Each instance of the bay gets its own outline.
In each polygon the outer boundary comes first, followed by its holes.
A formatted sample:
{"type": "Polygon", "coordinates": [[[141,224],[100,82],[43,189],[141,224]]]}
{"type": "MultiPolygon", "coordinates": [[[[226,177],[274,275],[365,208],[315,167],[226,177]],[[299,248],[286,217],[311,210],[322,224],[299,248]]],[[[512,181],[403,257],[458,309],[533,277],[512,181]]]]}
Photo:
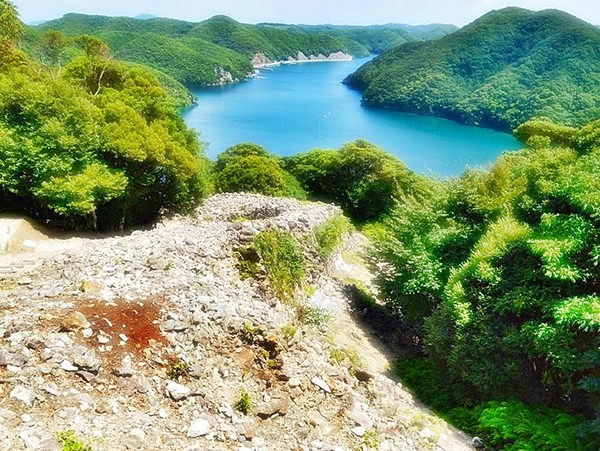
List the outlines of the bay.
{"type": "Polygon", "coordinates": [[[467,167],[487,166],[503,152],[519,149],[521,145],[512,135],[485,128],[464,125],[444,119],[365,107],[361,103],[361,93],[340,82],[369,59],[356,59],[351,61],[287,64],[260,71],[259,77],[235,85],[203,88],[191,88],[199,103],[183,112],[185,121],[201,133],[201,139],[209,144],[207,155],[213,158],[230,146],[242,142],[254,142],[279,155],[286,156],[316,148],[338,148],[347,142],[362,138],[372,142],[398,157],[412,169],[419,172],[431,172],[444,177],[460,174],[467,167]]]}

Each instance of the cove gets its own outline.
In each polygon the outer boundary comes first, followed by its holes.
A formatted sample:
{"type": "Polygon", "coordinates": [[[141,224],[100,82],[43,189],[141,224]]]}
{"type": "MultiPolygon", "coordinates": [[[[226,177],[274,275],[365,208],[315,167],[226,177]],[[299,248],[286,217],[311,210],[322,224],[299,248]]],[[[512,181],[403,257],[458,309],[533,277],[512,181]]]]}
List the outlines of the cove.
{"type": "Polygon", "coordinates": [[[362,138],[372,142],[398,157],[410,168],[418,172],[432,172],[443,177],[461,174],[466,167],[487,166],[504,151],[520,149],[520,144],[512,135],[485,128],[464,125],[444,119],[365,107],[361,103],[361,93],[342,84],[341,80],[366,62],[367,58],[340,62],[326,62],[283,65],[261,71],[259,77],[236,85],[203,88],[191,87],[192,92],[198,99],[198,104],[182,112],[186,123],[201,133],[200,139],[209,143],[207,155],[213,158],[230,146],[242,142],[253,142],[263,146],[269,151],[283,157],[315,148],[338,148],[347,142],[362,138]]]}

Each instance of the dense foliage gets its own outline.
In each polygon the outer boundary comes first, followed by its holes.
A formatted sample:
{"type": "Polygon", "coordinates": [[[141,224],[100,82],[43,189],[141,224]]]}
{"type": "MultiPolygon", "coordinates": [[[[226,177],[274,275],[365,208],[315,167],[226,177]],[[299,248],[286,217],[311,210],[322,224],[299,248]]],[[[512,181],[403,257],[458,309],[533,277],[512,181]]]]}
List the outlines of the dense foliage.
{"type": "Polygon", "coordinates": [[[511,129],[534,117],[546,117],[561,123],[576,126],[597,118],[600,114],[600,87],[597,83],[600,59],[597,49],[600,44],[600,29],[565,13],[554,10],[535,12],[517,8],[508,8],[490,13],[460,30],[435,41],[410,43],[394,48],[368,63],[347,79],[348,83],[364,91],[364,101],[369,104],[423,114],[441,116],[464,122],[489,126],[502,129],[511,129]]]}
{"type": "Polygon", "coordinates": [[[419,25],[415,26],[400,24],[394,24],[363,26],[327,25],[296,25],[274,24],[265,24],[275,27],[291,30],[299,29],[313,34],[317,33],[324,34],[351,41],[355,41],[363,45],[371,53],[379,54],[389,49],[407,42],[411,42],[436,39],[457,30],[457,26],[442,24],[419,25]]]}
{"type": "MultiPolygon", "coordinates": [[[[151,72],[142,67],[125,65],[111,58],[105,44],[95,37],[83,36],[76,43],[81,46],[83,55],[73,60],[62,70],[50,62],[40,65],[21,55],[16,63],[0,71],[0,195],[4,205],[26,212],[37,218],[58,220],[65,226],[112,228],[152,220],[161,208],[186,208],[205,195],[209,188],[207,164],[195,132],[187,128],[179,116],[173,99],[151,72]]],[[[60,50],[63,46],[55,34],[48,46],[60,50]]]]}
{"type": "Polygon", "coordinates": [[[528,405],[515,399],[483,401],[478,404],[466,404],[460,395],[449,388],[445,376],[434,362],[421,358],[409,358],[398,362],[397,369],[402,379],[415,393],[420,399],[448,420],[469,433],[482,439],[485,445],[498,449],[518,451],[525,450],[577,450],[594,449],[589,439],[581,436],[583,417],[549,407],[528,405]]]}
{"type": "MultiPolygon", "coordinates": [[[[43,32],[57,30],[70,37],[86,34],[95,35],[107,42],[115,55],[122,60],[140,63],[167,73],[183,84],[211,84],[244,80],[252,71],[252,58],[259,54],[272,61],[296,58],[300,52],[306,55],[328,55],[335,52],[343,52],[356,56],[364,56],[407,41],[433,39],[453,31],[453,26],[433,25],[418,27],[396,25],[372,27],[308,27],[242,24],[226,16],[217,16],[199,23],[160,18],[145,20],[123,17],[113,17],[67,14],[63,18],[45,23],[37,27],[27,27],[26,48],[30,54],[38,55],[43,32]]],[[[77,54],[76,48],[70,48],[61,56],[65,61],[77,54]]]]}
{"type": "Polygon", "coordinates": [[[302,199],[306,198],[306,194],[295,177],[283,169],[278,158],[270,154],[261,146],[251,143],[242,143],[228,149],[218,156],[215,166],[215,187],[218,192],[241,192],[256,193],[273,196],[279,196],[294,197],[302,199]]]}
{"type": "Polygon", "coordinates": [[[330,199],[340,204],[351,217],[360,220],[373,219],[388,211],[398,200],[408,198],[419,198],[423,187],[421,183],[422,178],[406,168],[406,166],[396,158],[374,145],[364,140],[358,140],[347,144],[338,150],[316,149],[306,153],[286,158],[284,165],[300,182],[305,189],[314,196],[330,199]]]}
{"type": "Polygon", "coordinates": [[[407,321],[416,327],[427,355],[444,373],[445,383],[459,393],[463,403],[471,404],[490,399],[518,398],[529,403],[570,409],[588,417],[588,441],[599,432],[600,384],[600,222],[600,121],[575,129],[535,120],[520,127],[516,134],[527,142],[523,151],[503,155],[489,171],[470,171],[456,181],[432,182],[431,197],[420,202],[406,202],[395,210],[377,231],[373,259],[379,269],[378,282],[383,298],[405,311],[407,321]]]}

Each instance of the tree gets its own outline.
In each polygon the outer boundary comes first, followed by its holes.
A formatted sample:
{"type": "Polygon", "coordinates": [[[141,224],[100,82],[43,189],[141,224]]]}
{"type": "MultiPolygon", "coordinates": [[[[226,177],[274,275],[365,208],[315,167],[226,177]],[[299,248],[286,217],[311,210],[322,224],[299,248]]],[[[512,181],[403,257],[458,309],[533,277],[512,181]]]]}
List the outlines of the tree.
{"type": "Polygon", "coordinates": [[[364,140],[360,139],[345,145],[338,150],[315,149],[307,153],[285,158],[284,165],[301,183],[306,190],[316,196],[325,197],[338,202],[352,217],[361,220],[374,219],[389,211],[397,200],[420,195],[419,177],[411,171],[399,160],[382,149],[364,140]]]}
{"type": "Polygon", "coordinates": [[[108,45],[103,41],[99,38],[95,36],[85,34],[76,37],[75,41],[83,50],[87,57],[100,57],[107,58],[110,54],[110,49],[108,45]]]}
{"type": "Polygon", "coordinates": [[[49,68],[52,73],[54,65],[57,67],[57,75],[60,75],[62,69],[61,64],[61,58],[65,52],[71,41],[63,35],[60,31],[54,30],[47,30],[44,34],[41,40],[39,48],[40,53],[43,64],[49,68]]]}
{"type": "Polygon", "coordinates": [[[16,48],[16,43],[20,40],[23,35],[23,27],[18,15],[17,11],[13,4],[7,0],[0,0],[0,66],[12,65],[20,59],[20,55],[16,48]]]}
{"type": "Polygon", "coordinates": [[[0,0],[0,45],[6,48],[13,47],[18,40],[23,36],[23,27],[15,7],[9,0],[0,0]]]}
{"type": "Polygon", "coordinates": [[[275,196],[282,195],[285,184],[282,168],[273,159],[268,157],[255,155],[249,155],[235,158],[217,174],[216,181],[216,187],[218,191],[225,192],[244,192],[257,193],[275,196]]]}

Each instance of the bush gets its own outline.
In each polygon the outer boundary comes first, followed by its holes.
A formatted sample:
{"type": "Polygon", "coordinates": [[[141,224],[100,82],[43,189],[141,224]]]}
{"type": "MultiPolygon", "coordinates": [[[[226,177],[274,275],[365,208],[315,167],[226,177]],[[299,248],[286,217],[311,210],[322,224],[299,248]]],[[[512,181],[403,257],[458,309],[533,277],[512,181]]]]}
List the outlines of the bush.
{"type": "Polygon", "coordinates": [[[271,155],[261,146],[250,143],[243,143],[232,147],[219,155],[215,166],[216,174],[216,189],[221,192],[243,192],[256,193],[273,196],[295,197],[301,199],[306,199],[306,194],[298,182],[293,176],[282,169],[277,158],[271,155]]]}
{"type": "Polygon", "coordinates": [[[300,182],[305,190],[315,196],[328,198],[340,204],[350,216],[359,220],[367,220],[376,218],[389,211],[396,201],[409,197],[420,196],[419,176],[411,172],[397,159],[376,146],[363,140],[358,140],[342,147],[339,151],[317,149],[285,159],[284,165],[300,182]]]}
{"type": "Polygon", "coordinates": [[[260,256],[268,278],[274,290],[279,297],[283,299],[292,299],[296,288],[301,284],[305,274],[305,265],[303,256],[299,245],[293,237],[288,233],[277,231],[265,231],[257,235],[254,240],[254,244],[260,256]]]}
{"type": "Polygon", "coordinates": [[[317,243],[317,250],[322,257],[326,258],[330,256],[336,248],[342,244],[343,237],[345,233],[349,232],[352,228],[350,221],[342,215],[339,215],[329,219],[323,224],[314,228],[314,233],[317,243]]]}

